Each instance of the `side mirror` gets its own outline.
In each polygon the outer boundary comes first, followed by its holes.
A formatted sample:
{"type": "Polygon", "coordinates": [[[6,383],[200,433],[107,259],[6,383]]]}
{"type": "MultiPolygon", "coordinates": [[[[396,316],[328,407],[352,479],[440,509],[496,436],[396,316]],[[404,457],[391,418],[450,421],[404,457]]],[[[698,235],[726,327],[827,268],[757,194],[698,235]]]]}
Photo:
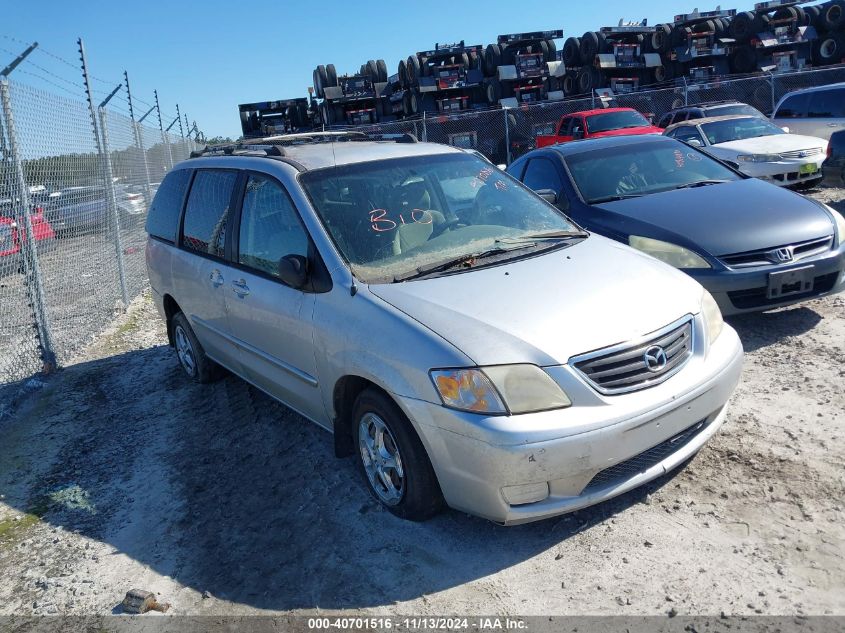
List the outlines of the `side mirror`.
{"type": "Polygon", "coordinates": [[[286,284],[296,289],[302,288],[307,281],[308,275],[308,270],[307,259],[300,255],[289,254],[280,259],[278,269],[280,279],[286,284]]]}
{"type": "Polygon", "coordinates": [[[557,193],[550,189],[540,189],[535,191],[535,193],[545,200],[551,204],[555,205],[557,203],[558,199],[557,193]]]}
{"type": "Polygon", "coordinates": [[[703,145],[702,143],[699,139],[693,138],[687,140],[687,144],[694,147],[702,147],[703,145]]]}
{"type": "Polygon", "coordinates": [[[783,126],[781,129],[786,133],[790,133],[790,128],[786,126],[783,126]]]}

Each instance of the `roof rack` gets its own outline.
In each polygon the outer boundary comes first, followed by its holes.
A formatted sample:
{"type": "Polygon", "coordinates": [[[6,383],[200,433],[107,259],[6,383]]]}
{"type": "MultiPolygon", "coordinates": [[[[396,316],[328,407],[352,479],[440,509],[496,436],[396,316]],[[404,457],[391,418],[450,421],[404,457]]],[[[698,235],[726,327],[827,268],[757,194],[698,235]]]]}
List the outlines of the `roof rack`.
{"type": "Polygon", "coordinates": [[[207,146],[203,149],[191,152],[190,157],[194,158],[206,156],[234,155],[278,157],[286,157],[285,146],[290,146],[334,142],[375,141],[390,141],[398,143],[418,143],[417,137],[409,133],[393,134],[388,133],[378,134],[370,134],[358,131],[324,131],[278,135],[249,139],[231,144],[211,146],[207,146]]]}

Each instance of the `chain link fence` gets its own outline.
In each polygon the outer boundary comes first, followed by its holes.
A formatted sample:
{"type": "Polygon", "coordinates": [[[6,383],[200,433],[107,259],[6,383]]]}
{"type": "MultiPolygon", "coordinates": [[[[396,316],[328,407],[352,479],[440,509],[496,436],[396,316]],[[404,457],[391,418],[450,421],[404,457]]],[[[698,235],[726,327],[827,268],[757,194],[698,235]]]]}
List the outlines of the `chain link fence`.
{"type": "Polygon", "coordinates": [[[146,212],[164,174],[197,147],[192,139],[162,132],[159,127],[139,124],[127,115],[109,108],[91,109],[84,99],[65,98],[28,85],[3,79],[0,85],[3,107],[0,118],[0,383],[22,379],[47,367],[61,365],[105,327],[147,284],[144,257],[146,212]]]}
{"type": "Polygon", "coordinates": [[[676,108],[714,101],[735,100],[749,104],[766,114],[771,114],[780,98],[793,90],[845,81],[845,65],[815,70],[780,74],[768,74],[714,80],[706,83],[687,83],[683,79],[673,86],[606,97],[596,95],[559,101],[550,101],[508,109],[476,110],[449,116],[427,113],[418,119],[349,128],[369,133],[388,134],[412,133],[420,140],[436,142],[479,151],[496,164],[508,164],[524,153],[535,148],[537,135],[553,134],[558,121],[565,114],[588,109],[607,107],[630,107],[638,110],[657,123],[664,113],[676,108]]]}

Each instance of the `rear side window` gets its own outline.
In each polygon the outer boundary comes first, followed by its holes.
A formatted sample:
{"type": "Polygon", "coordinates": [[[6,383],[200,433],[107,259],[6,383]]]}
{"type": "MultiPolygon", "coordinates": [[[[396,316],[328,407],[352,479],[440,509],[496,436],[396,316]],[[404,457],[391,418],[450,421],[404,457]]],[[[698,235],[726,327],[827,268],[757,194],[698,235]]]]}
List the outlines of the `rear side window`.
{"type": "Polygon", "coordinates": [[[236,172],[217,170],[198,170],[188,198],[183,226],[183,245],[187,248],[202,253],[220,257],[224,256],[226,226],[229,220],[231,198],[237,178],[236,172]]]}
{"type": "Polygon", "coordinates": [[[554,164],[549,160],[545,158],[536,158],[529,161],[523,180],[525,185],[535,191],[543,189],[550,189],[559,194],[562,189],[562,184],[559,176],[554,164]]]}
{"type": "Polygon", "coordinates": [[[803,93],[791,96],[785,99],[775,114],[775,118],[804,118],[807,114],[807,108],[809,97],[809,93],[803,93]]]}
{"type": "Polygon", "coordinates": [[[845,88],[840,88],[836,89],[822,90],[810,94],[808,110],[808,117],[821,118],[845,118],[845,88]]]}
{"type": "Polygon", "coordinates": [[[175,242],[178,228],[179,218],[183,201],[190,179],[191,171],[186,169],[173,171],[166,175],[157,192],[150,207],[146,224],[146,231],[152,236],[171,242],[175,242]]]}
{"type": "Polygon", "coordinates": [[[703,116],[701,112],[697,110],[692,110],[688,112],[688,115],[686,120],[690,120],[703,118],[703,116]]]}

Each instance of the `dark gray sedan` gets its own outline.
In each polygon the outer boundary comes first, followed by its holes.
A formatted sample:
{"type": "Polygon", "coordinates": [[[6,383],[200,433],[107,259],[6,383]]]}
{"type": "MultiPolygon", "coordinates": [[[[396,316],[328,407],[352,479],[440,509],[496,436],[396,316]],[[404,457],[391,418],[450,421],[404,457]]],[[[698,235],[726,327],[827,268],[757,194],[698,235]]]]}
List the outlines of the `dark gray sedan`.
{"type": "Polygon", "coordinates": [[[583,227],[632,246],[686,272],[711,292],[725,315],[764,310],[845,290],[845,221],[836,211],[817,201],[742,174],[693,147],[668,137],[634,136],[577,141],[536,150],[515,161],[506,171],[553,203],[583,227]]]}

